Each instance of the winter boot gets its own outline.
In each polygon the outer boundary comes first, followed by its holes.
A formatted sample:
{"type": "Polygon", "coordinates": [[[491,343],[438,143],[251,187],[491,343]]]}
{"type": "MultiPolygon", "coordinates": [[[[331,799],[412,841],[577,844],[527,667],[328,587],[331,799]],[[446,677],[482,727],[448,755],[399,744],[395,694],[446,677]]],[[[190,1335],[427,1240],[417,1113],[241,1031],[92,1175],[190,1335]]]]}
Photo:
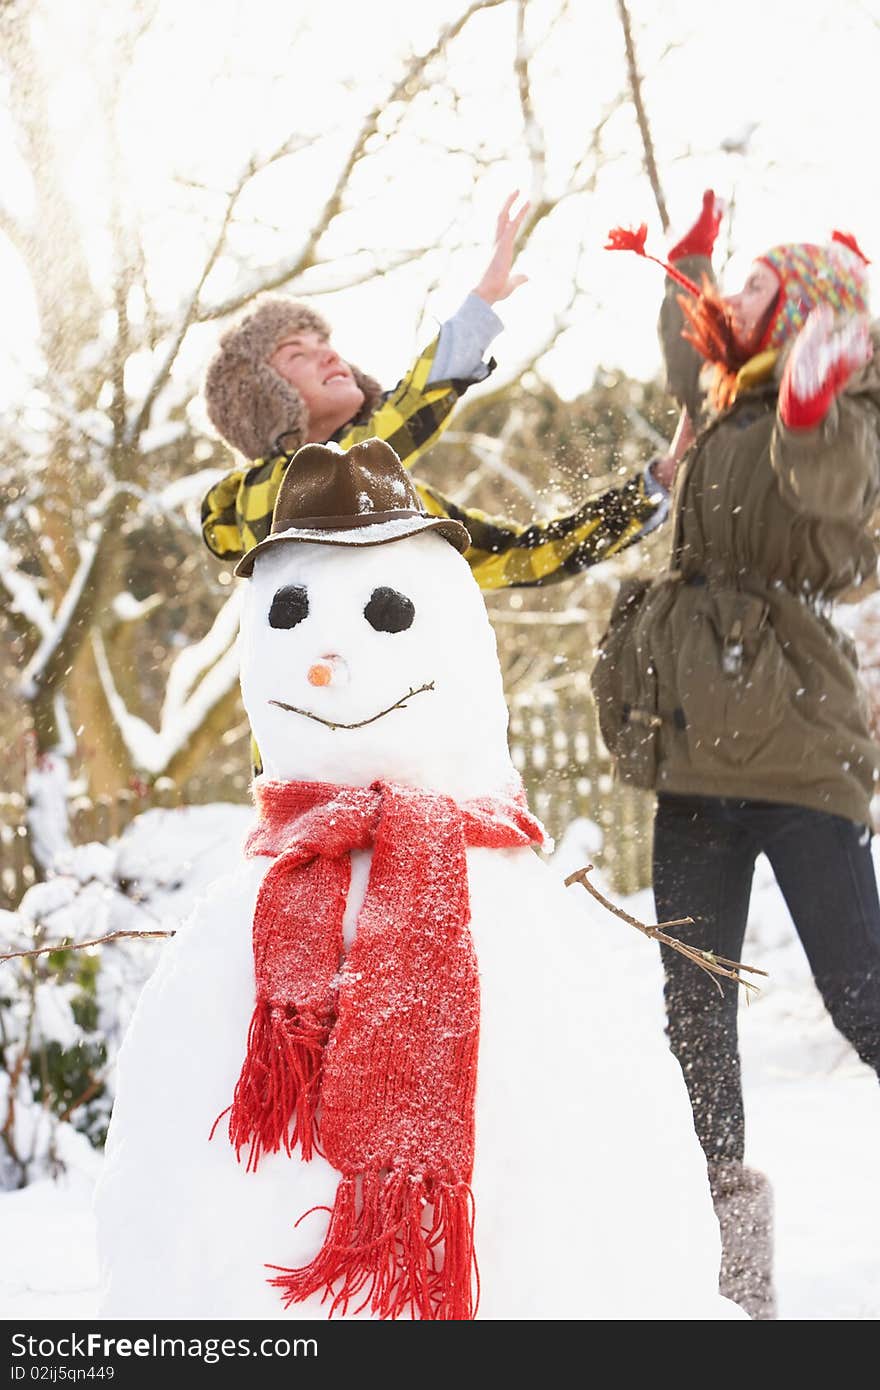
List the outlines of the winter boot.
{"type": "Polygon", "coordinates": [[[777,1315],[772,1269],[773,1255],[773,1202],[771,1184],[763,1174],[736,1161],[718,1161],[708,1165],[710,1187],[721,1234],[722,1256],[719,1280],[719,1292],[739,1305],[755,1320],[773,1320],[777,1315]]]}

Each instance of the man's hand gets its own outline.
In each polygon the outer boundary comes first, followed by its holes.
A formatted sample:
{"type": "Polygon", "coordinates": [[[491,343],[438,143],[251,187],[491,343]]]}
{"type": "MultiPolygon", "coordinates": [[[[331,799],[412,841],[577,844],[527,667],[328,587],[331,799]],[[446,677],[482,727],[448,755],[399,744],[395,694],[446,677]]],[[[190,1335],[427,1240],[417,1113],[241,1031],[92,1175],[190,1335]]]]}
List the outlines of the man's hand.
{"type": "Polygon", "coordinates": [[[779,413],[787,428],[806,430],[817,428],[828,412],[834,399],[843,389],[850,377],[870,360],[873,351],[867,314],[851,314],[842,325],[836,325],[834,313],[829,305],[821,304],[813,310],[797,337],[785,365],[779,392],[779,413]]]}
{"type": "Polygon", "coordinates": [[[507,199],[498,217],[493,255],[481,279],[474,289],[474,293],[490,305],[507,297],[529,278],[523,274],[511,275],[516,237],[530,206],[527,201],[511,219],[510,213],[512,206],[518,196],[519,190],[515,190],[507,199]]]}
{"type": "Polygon", "coordinates": [[[679,463],[695,437],[693,427],[685,407],[681,412],[674,436],[668,453],[654,460],[651,466],[651,472],[655,480],[669,491],[672,487],[679,463]]]}

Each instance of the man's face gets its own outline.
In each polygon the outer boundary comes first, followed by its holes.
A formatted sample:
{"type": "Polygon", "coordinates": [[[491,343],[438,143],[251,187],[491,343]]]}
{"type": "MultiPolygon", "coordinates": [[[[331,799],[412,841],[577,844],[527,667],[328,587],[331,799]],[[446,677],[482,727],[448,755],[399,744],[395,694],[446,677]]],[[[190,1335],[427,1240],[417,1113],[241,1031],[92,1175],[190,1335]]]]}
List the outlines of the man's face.
{"type": "Polygon", "coordinates": [[[780,283],[774,272],[762,262],[756,261],[752,266],[742,290],[735,295],[726,297],[724,302],[730,310],[733,328],[738,345],[745,351],[756,351],[767,326],[768,317],[779,293],[780,283]]]}
{"type": "Polygon", "coordinates": [[[268,360],[270,366],[300,394],[308,412],[309,424],[306,442],[325,442],[357,413],[364,400],[364,395],[354,378],[351,368],[342,360],[327,339],[313,332],[304,332],[287,337],[275,350],[268,360]]]}

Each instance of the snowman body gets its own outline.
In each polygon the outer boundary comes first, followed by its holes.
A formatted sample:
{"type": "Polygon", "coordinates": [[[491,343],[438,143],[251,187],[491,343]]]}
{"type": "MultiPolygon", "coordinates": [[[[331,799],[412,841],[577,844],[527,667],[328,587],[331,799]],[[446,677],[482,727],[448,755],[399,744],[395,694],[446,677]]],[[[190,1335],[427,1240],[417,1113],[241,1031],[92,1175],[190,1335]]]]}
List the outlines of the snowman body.
{"type": "MultiPolygon", "coordinates": [[[[598,918],[582,892],[564,888],[530,848],[467,850],[470,927],[479,968],[480,1034],[475,1116],[474,1235],[481,1290],[477,1317],[500,1319],[711,1319],[743,1316],[717,1293],[720,1241],[682,1077],[663,1037],[659,1006],[631,989],[619,923],[598,918]]],[[[255,1172],[238,1162],[220,1115],[230,1104],[244,1056],[255,994],[252,928],[255,898],[271,860],[241,858],[169,943],[141,998],[120,1055],[117,1094],[97,1204],[103,1316],[118,1318],[323,1319],[329,1307],[316,1295],[286,1308],[269,1281],[273,1269],[307,1266],[322,1244],[340,1175],[321,1154],[304,1163],[298,1151],[263,1155],[255,1172]]],[[[516,782],[506,743],[506,711],[492,630],[466,562],[435,533],[387,543],[364,547],[292,543],[268,551],[254,567],[242,629],[242,690],[268,778],[368,786],[379,780],[419,787],[457,799],[508,793],[516,782]]],[[[371,851],[355,851],[343,925],[346,948],[354,941],[369,874],[371,851]]],[[[351,1308],[346,1316],[370,1317],[370,1308],[351,1308]]]]}

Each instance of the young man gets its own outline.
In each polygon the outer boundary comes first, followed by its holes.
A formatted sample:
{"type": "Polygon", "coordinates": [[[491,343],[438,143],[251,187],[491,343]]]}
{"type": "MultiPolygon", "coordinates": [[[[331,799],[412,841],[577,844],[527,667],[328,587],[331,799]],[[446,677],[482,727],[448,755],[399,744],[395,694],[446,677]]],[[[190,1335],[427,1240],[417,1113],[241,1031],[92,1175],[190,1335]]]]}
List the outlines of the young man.
{"type": "MultiPolygon", "coordinates": [[[[205,396],[209,418],[220,435],[248,461],[211,488],[202,507],[203,536],[217,557],[234,563],[269,533],[274,503],[285,472],[301,444],[337,442],[344,450],[373,435],[388,442],[408,468],[440,437],[458,400],[471,385],[486,378],[496,364],[483,358],[503,325],[491,306],[508,297],[527,277],[512,273],[515,240],[529,204],[511,216],[516,191],[506,201],[499,216],[493,254],[480,281],[394,389],[384,393],[375,380],[343,360],[331,345],[328,323],[307,306],[279,296],[265,297],[223,336],[206,375],[205,396]]],[[[564,579],[634,543],[664,520],[668,507],[668,486],[682,449],[679,434],[669,453],[631,476],[622,486],[588,498],[571,514],[524,525],[461,506],[426,484],[415,484],[428,513],[461,521],[472,539],[466,556],[482,589],[544,585],[564,579]]]]}

